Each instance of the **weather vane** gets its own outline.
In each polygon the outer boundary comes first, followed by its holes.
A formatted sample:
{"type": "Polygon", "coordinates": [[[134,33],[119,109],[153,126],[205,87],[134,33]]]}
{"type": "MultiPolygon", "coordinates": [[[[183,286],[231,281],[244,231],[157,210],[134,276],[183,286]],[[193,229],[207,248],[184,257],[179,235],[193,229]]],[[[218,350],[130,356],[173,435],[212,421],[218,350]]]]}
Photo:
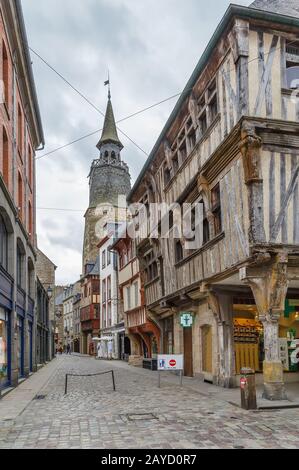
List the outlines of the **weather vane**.
{"type": "Polygon", "coordinates": [[[107,86],[108,84],[108,98],[110,101],[111,97],[110,83],[110,79],[109,70],[108,71],[108,81],[107,79],[104,83],[104,86],[107,86]]]}

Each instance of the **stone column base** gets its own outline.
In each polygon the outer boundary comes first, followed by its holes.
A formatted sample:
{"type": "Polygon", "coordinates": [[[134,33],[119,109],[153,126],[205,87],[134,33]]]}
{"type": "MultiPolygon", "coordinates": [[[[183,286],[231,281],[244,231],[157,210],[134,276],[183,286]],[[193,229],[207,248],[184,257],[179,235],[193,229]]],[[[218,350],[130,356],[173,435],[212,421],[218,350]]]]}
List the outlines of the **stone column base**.
{"type": "Polygon", "coordinates": [[[271,400],[283,400],[287,399],[284,382],[283,381],[283,370],[281,361],[264,361],[263,365],[264,383],[264,389],[263,398],[271,400]]]}
{"type": "Polygon", "coordinates": [[[277,383],[264,383],[264,387],[263,398],[273,401],[276,400],[286,400],[287,398],[284,382],[279,382],[277,383]]]}

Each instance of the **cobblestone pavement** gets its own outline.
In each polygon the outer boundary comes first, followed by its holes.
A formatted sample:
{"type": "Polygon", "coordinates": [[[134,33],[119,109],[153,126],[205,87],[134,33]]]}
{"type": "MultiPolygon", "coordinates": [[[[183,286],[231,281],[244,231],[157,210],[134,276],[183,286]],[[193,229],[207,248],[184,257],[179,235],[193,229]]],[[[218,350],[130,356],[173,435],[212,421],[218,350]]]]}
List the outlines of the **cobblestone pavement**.
{"type": "Polygon", "coordinates": [[[95,360],[91,358],[75,356],[62,356],[56,359],[57,366],[51,369],[48,382],[38,391],[46,398],[32,400],[22,413],[13,420],[0,421],[0,448],[63,448],[84,449],[95,448],[99,449],[132,448],[152,449],[255,448],[299,448],[299,409],[247,412],[217,398],[209,397],[185,387],[181,388],[178,383],[163,380],[161,390],[157,386],[157,373],[133,368],[125,364],[95,360]],[[101,372],[113,368],[115,372],[116,382],[116,392],[112,390],[111,374],[85,378],[69,377],[69,393],[64,397],[64,379],[66,373],[83,374],[101,372]]]}

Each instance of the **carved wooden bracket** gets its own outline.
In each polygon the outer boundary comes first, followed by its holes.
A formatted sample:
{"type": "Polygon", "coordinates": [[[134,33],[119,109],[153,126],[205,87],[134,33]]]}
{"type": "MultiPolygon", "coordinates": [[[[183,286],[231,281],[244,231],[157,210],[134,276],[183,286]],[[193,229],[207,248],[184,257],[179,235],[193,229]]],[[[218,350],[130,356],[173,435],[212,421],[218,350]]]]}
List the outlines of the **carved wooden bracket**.
{"type": "Polygon", "coordinates": [[[281,252],[274,257],[273,261],[270,265],[263,268],[259,268],[259,272],[250,272],[250,268],[245,268],[243,279],[243,281],[251,287],[255,300],[255,301],[259,314],[260,321],[277,322],[280,316],[284,311],[284,307],[288,286],[287,268],[288,256],[286,252],[281,252]]]}
{"type": "Polygon", "coordinates": [[[262,139],[256,134],[255,127],[250,123],[244,120],[241,130],[241,142],[239,145],[240,150],[242,154],[245,179],[245,183],[247,184],[255,182],[262,182],[261,168],[260,161],[260,151],[262,144],[262,139]]]}

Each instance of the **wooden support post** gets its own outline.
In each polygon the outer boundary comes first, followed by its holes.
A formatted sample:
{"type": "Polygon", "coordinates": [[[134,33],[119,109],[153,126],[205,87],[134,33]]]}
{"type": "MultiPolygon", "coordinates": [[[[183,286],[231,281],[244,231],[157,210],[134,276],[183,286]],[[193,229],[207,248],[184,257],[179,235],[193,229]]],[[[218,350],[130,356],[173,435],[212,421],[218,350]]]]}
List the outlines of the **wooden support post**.
{"type": "Polygon", "coordinates": [[[288,286],[287,273],[287,266],[288,258],[286,253],[282,252],[271,258],[270,262],[262,267],[256,269],[252,268],[246,268],[241,273],[241,278],[251,287],[255,300],[259,315],[259,319],[263,323],[264,331],[264,341],[265,359],[263,364],[264,384],[264,398],[271,400],[281,400],[286,399],[286,394],[283,379],[283,369],[279,351],[279,319],[284,311],[284,305],[288,286]]]}

